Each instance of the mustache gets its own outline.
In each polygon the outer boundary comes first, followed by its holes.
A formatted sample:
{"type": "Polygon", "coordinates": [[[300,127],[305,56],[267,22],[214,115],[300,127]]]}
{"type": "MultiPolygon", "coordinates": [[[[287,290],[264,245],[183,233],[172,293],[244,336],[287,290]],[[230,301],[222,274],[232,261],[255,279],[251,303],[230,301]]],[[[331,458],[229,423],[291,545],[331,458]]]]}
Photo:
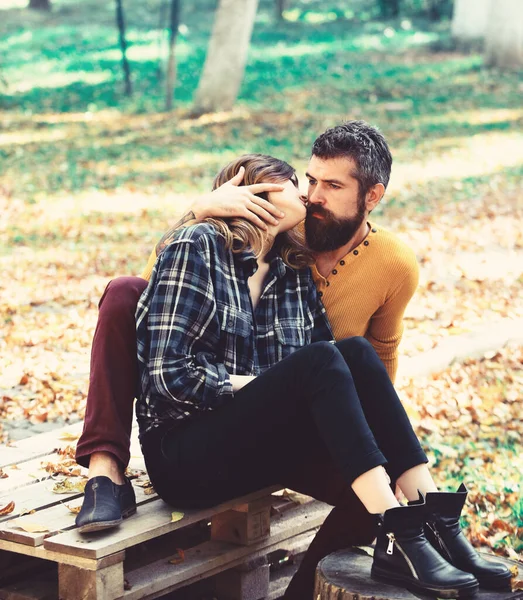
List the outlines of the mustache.
{"type": "Polygon", "coordinates": [[[329,210],[319,205],[314,205],[308,204],[306,208],[306,213],[307,217],[309,216],[316,215],[331,219],[334,217],[333,213],[329,210]]]}

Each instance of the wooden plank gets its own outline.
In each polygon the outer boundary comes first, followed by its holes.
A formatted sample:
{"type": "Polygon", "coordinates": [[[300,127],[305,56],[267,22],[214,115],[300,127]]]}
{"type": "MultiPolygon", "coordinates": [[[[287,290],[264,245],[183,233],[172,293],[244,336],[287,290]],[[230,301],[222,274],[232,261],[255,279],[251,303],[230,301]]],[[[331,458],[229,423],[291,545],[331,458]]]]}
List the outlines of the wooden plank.
{"type": "Polygon", "coordinates": [[[49,454],[20,463],[15,470],[10,466],[4,468],[4,473],[8,473],[8,477],[0,479],[0,495],[5,496],[11,491],[26,486],[30,486],[41,481],[45,481],[51,479],[52,473],[47,472],[41,465],[49,462],[58,463],[60,459],[59,455],[55,453],[49,454]]]}
{"type": "Polygon", "coordinates": [[[124,592],[123,599],[128,600],[152,599],[238,565],[248,557],[252,559],[281,548],[285,548],[289,539],[320,526],[333,507],[317,501],[313,501],[287,512],[273,523],[270,537],[250,546],[239,546],[225,542],[208,541],[186,551],[184,562],[175,566],[164,559],[129,572],[125,575],[130,589],[124,592]]]}
{"type": "Polygon", "coordinates": [[[51,431],[35,435],[16,442],[13,442],[8,445],[0,445],[0,469],[13,464],[17,464],[52,453],[53,450],[58,447],[62,448],[76,440],[59,440],[65,434],[70,434],[74,436],[80,436],[83,426],[82,421],[51,431]]]}
{"type": "Polygon", "coordinates": [[[15,508],[12,514],[0,518],[0,523],[9,520],[23,512],[28,512],[36,509],[40,510],[65,502],[69,503],[74,499],[83,495],[77,492],[66,494],[56,494],[52,490],[55,481],[49,480],[44,480],[31,485],[4,492],[0,497],[0,506],[4,506],[12,500],[15,504],[15,508]]]}
{"type": "Polygon", "coordinates": [[[137,515],[133,517],[121,527],[112,531],[104,532],[104,535],[82,535],[76,530],[69,531],[44,540],[44,548],[55,551],[87,558],[98,559],[156,537],[197,522],[204,519],[208,519],[213,515],[231,508],[235,506],[267,495],[280,488],[274,487],[257,491],[242,498],[236,499],[208,509],[200,510],[184,510],[184,518],[176,522],[172,523],[172,513],[175,509],[162,502],[159,507],[157,503],[144,505],[137,515]]]}
{"type": "Polygon", "coordinates": [[[5,540],[0,540],[0,551],[5,551],[24,555],[60,563],[67,564],[90,570],[95,570],[106,564],[107,561],[111,561],[115,555],[119,555],[124,556],[126,552],[122,551],[99,559],[98,560],[47,550],[42,546],[35,547],[5,540]]]}
{"type": "MultiPolygon", "coordinates": [[[[70,511],[66,504],[72,507],[81,506],[83,499],[83,495],[77,496],[73,499],[58,502],[54,506],[38,509],[35,513],[16,518],[12,518],[0,524],[0,539],[7,540],[36,547],[43,544],[46,538],[74,528],[76,514],[70,511]],[[41,525],[46,527],[48,531],[31,533],[20,528],[21,524],[26,525],[41,525]]],[[[134,485],[135,492],[138,506],[157,500],[161,502],[156,494],[146,494],[144,488],[134,485]]]]}
{"type": "MultiPolygon", "coordinates": [[[[0,468],[4,468],[14,464],[19,465],[30,460],[52,454],[56,448],[64,448],[68,445],[73,445],[75,446],[83,428],[83,421],[72,424],[43,433],[34,435],[19,441],[12,442],[8,445],[0,444],[0,468]],[[64,436],[72,437],[72,439],[59,439],[64,436]]],[[[136,420],[134,420],[131,435],[131,457],[130,466],[133,468],[144,468],[144,464],[140,446],[138,439],[138,426],[136,420]]]]}

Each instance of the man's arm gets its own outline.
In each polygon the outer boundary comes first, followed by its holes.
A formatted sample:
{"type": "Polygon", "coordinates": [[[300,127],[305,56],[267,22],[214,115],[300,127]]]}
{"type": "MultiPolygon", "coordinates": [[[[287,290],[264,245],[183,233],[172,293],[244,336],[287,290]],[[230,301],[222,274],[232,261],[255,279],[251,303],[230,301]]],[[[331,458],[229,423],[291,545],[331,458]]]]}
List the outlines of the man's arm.
{"type": "Polygon", "coordinates": [[[398,365],[398,350],[403,332],[403,318],[405,310],[417,287],[419,279],[419,267],[414,259],[402,281],[372,317],[365,336],[373,346],[385,366],[392,381],[394,384],[398,365]]]}

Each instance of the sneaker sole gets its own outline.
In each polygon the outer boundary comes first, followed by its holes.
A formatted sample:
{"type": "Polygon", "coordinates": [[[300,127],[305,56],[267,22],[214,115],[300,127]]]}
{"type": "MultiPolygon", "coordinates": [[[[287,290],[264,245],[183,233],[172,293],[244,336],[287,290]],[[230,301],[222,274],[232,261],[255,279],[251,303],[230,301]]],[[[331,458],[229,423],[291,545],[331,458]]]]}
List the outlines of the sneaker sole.
{"type": "Polygon", "coordinates": [[[133,507],[122,513],[122,518],[116,520],[108,521],[102,521],[93,523],[89,523],[82,526],[77,529],[81,533],[90,533],[110,529],[116,527],[121,524],[123,519],[127,518],[136,513],[136,507],[133,507]]]}
{"type": "Polygon", "coordinates": [[[398,574],[392,575],[389,571],[384,571],[378,567],[373,566],[371,570],[371,577],[376,580],[394,585],[400,585],[415,592],[440,598],[447,599],[465,598],[474,596],[477,592],[479,588],[479,584],[469,584],[465,586],[457,588],[439,588],[429,587],[407,577],[398,574]]]}

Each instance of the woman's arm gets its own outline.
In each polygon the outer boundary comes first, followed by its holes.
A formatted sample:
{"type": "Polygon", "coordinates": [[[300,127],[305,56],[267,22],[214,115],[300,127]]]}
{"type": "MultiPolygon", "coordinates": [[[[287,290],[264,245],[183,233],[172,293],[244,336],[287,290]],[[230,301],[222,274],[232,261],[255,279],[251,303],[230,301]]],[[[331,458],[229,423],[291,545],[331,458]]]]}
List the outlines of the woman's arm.
{"type": "Polygon", "coordinates": [[[152,392],[176,403],[190,402],[209,408],[219,403],[227,396],[232,396],[233,388],[224,364],[220,362],[216,354],[220,339],[221,330],[215,302],[212,275],[198,240],[181,238],[165,250],[157,264],[149,287],[140,301],[137,314],[137,331],[139,356],[145,357],[146,364],[141,368],[147,368],[152,392]]]}

